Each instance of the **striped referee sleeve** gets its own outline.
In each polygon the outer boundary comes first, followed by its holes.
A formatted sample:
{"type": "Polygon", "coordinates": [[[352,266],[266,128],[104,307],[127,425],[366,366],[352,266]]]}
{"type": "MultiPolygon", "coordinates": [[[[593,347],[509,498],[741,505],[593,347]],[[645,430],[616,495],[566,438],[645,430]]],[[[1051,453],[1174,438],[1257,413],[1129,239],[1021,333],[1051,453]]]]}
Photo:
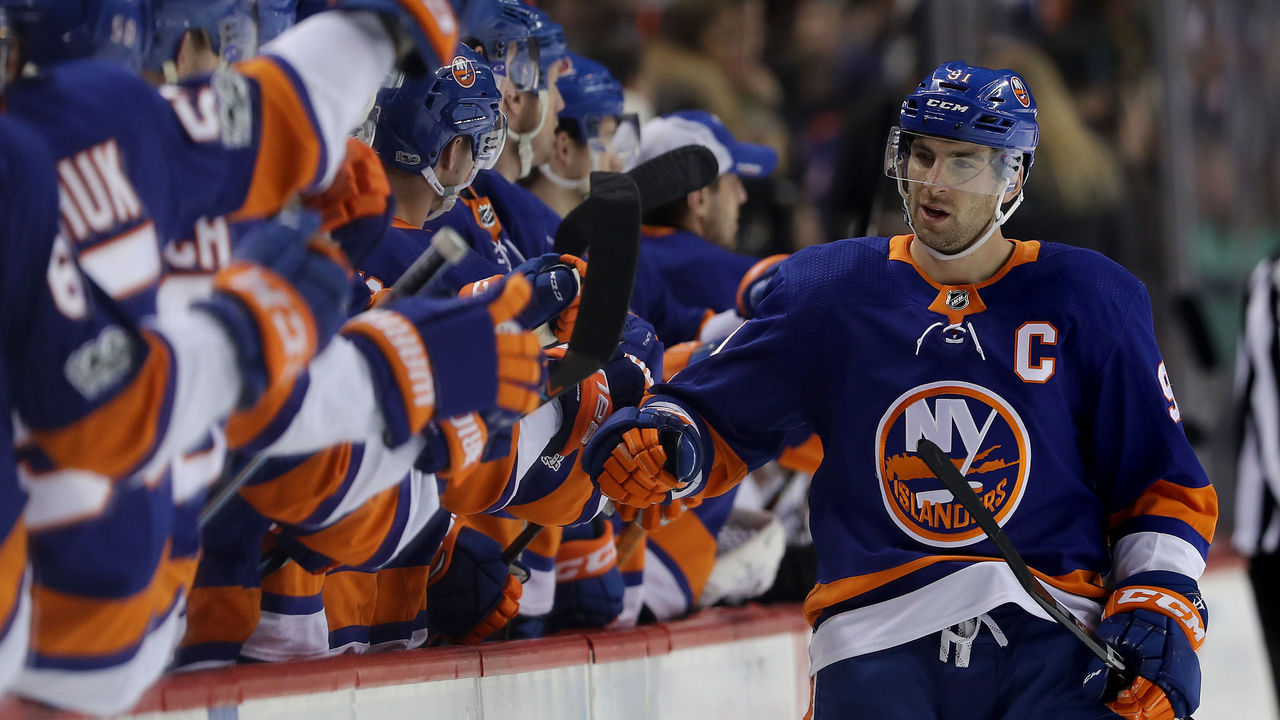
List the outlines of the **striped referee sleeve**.
{"type": "Polygon", "coordinates": [[[1238,348],[1234,389],[1239,435],[1233,544],[1238,551],[1249,556],[1275,553],[1280,547],[1280,421],[1280,275],[1280,258],[1274,256],[1261,261],[1250,274],[1244,306],[1244,325],[1238,348]]]}

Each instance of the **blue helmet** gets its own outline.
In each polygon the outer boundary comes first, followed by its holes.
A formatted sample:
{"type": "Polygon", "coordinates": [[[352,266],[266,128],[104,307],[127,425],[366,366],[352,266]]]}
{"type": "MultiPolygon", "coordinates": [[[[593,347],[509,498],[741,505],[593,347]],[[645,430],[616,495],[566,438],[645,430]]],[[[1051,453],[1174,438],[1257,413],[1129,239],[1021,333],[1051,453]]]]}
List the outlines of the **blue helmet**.
{"type": "Polygon", "coordinates": [[[151,0],[0,0],[0,8],[6,11],[8,23],[20,32],[25,60],[39,66],[82,57],[92,57],[121,62],[136,70],[149,47],[152,5],[151,0]]]}
{"type": "Polygon", "coordinates": [[[232,63],[256,55],[259,44],[259,30],[258,15],[254,0],[156,0],[153,42],[144,62],[145,69],[163,73],[166,64],[176,61],[181,40],[188,31],[201,30],[206,31],[211,43],[211,49],[222,59],[232,63]]]}
{"type": "Polygon", "coordinates": [[[546,12],[539,8],[531,8],[538,19],[538,25],[533,34],[538,42],[540,74],[539,89],[547,89],[552,70],[558,66],[560,70],[559,77],[568,76],[574,72],[573,59],[567,48],[567,42],[562,26],[552,20],[546,12]]]}
{"type": "Polygon", "coordinates": [[[470,0],[460,21],[461,35],[469,45],[480,45],[494,74],[508,77],[519,91],[534,91],[547,87],[542,67],[540,41],[536,36],[542,21],[535,9],[517,0],[470,0]]]}
{"type": "Polygon", "coordinates": [[[297,12],[297,0],[257,0],[258,20],[258,39],[260,47],[274,39],[290,27],[295,25],[297,12]]]}
{"type": "Polygon", "coordinates": [[[1008,69],[995,70],[967,65],[963,62],[953,61],[939,66],[921,83],[916,91],[905,97],[900,114],[900,125],[903,131],[934,136],[1000,148],[1018,150],[1026,155],[1025,167],[1030,168],[1038,141],[1037,107],[1028,87],[1019,75],[1008,69]]]}
{"type": "Polygon", "coordinates": [[[504,147],[506,135],[506,120],[501,110],[501,96],[492,70],[477,53],[460,44],[453,61],[426,78],[410,79],[399,75],[378,93],[375,111],[377,116],[372,145],[383,162],[407,172],[423,174],[441,196],[454,195],[473,180],[475,171],[492,168],[504,147]],[[470,136],[475,164],[471,178],[465,184],[446,188],[435,178],[434,167],[447,144],[458,136],[470,136]]]}
{"type": "Polygon", "coordinates": [[[594,150],[611,149],[625,165],[639,150],[639,123],[636,114],[624,114],[624,95],[622,86],[603,65],[583,56],[568,53],[575,72],[559,79],[557,85],[565,105],[559,116],[561,127],[577,139],[588,144],[594,150]],[[611,138],[602,138],[602,126],[606,118],[613,118],[616,124],[611,138]]]}

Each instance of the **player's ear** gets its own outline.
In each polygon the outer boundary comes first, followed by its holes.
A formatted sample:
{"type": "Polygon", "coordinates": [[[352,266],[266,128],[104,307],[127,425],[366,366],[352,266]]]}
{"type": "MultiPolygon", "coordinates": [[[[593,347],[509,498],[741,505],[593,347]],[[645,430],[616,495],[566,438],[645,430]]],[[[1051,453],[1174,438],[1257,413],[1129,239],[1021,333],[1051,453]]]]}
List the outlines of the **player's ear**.
{"type": "Polygon", "coordinates": [[[1003,195],[1001,199],[1002,204],[1012,201],[1021,192],[1026,172],[1025,167],[1019,169],[1016,179],[1010,183],[1010,186],[1003,195]]]}
{"type": "Polygon", "coordinates": [[[462,156],[463,146],[467,139],[465,136],[457,136],[448,142],[441,152],[440,158],[437,164],[438,170],[437,174],[452,172],[457,165],[462,156]]]}

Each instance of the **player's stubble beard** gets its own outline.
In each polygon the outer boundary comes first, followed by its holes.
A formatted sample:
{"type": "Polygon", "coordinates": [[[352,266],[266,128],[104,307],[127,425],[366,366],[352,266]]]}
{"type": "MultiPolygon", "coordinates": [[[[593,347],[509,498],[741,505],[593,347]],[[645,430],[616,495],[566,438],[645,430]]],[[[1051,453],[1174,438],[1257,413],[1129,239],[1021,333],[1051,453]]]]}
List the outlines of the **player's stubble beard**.
{"type": "Polygon", "coordinates": [[[909,207],[916,238],[935,251],[949,255],[958,254],[969,248],[987,231],[994,219],[996,196],[977,195],[957,190],[940,193],[930,192],[927,186],[917,183],[909,183],[909,207]],[[939,206],[950,214],[936,230],[925,217],[923,208],[925,204],[939,206]]]}

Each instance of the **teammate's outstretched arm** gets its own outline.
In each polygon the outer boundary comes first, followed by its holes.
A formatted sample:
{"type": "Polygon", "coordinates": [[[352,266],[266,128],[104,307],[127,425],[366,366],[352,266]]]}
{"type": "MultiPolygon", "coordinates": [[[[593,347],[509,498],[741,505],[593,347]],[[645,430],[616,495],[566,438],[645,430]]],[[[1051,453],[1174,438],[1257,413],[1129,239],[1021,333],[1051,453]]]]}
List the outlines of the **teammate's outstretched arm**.
{"type": "Polygon", "coordinates": [[[735,485],[748,471],[779,455],[789,431],[809,425],[807,403],[815,391],[809,384],[816,355],[806,351],[806,337],[794,328],[803,321],[790,299],[788,265],[784,263],[762,297],[757,316],[740,327],[714,354],[682,371],[672,382],[654,386],[654,395],[637,410],[616,412],[586,445],[582,462],[603,493],[620,504],[642,507],[702,494],[719,495],[735,485]]]}

